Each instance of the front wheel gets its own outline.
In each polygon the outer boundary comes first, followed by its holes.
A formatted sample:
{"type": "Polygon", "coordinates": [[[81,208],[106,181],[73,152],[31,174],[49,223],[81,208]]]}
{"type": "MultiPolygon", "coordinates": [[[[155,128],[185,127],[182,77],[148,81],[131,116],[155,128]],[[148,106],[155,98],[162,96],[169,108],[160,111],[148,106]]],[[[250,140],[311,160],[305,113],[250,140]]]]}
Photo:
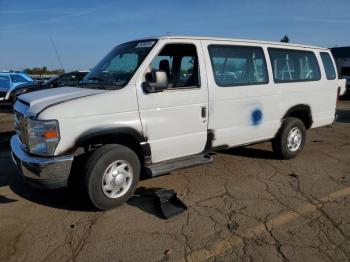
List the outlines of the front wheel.
{"type": "Polygon", "coordinates": [[[304,123],[300,119],[291,117],[285,119],[279,132],[272,142],[272,146],[274,151],[280,158],[285,159],[290,159],[294,157],[303,149],[306,139],[306,131],[304,123]]]}
{"type": "Polygon", "coordinates": [[[125,146],[113,144],[115,145],[106,145],[99,148],[92,152],[86,163],[86,173],[85,186],[91,202],[95,207],[101,210],[108,210],[116,207],[126,202],[132,195],[138,183],[140,174],[140,162],[138,157],[134,151],[125,146]]]}

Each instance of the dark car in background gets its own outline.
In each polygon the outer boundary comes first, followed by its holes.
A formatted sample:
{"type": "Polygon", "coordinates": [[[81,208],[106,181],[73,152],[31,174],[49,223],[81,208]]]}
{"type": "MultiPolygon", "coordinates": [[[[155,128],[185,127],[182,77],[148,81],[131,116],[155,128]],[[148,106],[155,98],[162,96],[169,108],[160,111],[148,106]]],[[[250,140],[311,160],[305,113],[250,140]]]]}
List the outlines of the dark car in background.
{"type": "Polygon", "coordinates": [[[78,85],[81,80],[85,77],[89,71],[73,71],[68,73],[67,73],[54,77],[43,83],[37,83],[39,82],[31,83],[27,83],[16,86],[10,93],[9,102],[14,103],[17,97],[22,94],[31,92],[45,89],[61,87],[66,86],[74,87],[78,85]]]}

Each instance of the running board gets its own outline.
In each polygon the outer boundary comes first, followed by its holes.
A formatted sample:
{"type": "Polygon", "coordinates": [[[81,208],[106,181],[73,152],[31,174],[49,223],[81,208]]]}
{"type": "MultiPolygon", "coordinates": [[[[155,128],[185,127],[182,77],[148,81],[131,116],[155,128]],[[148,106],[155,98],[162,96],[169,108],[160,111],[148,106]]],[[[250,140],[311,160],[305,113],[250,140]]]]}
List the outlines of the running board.
{"type": "Polygon", "coordinates": [[[158,163],[147,166],[148,171],[148,176],[150,177],[154,177],[166,174],[172,171],[189,167],[191,167],[203,164],[211,163],[213,160],[212,156],[208,154],[197,154],[199,155],[195,155],[179,158],[158,163]]]}

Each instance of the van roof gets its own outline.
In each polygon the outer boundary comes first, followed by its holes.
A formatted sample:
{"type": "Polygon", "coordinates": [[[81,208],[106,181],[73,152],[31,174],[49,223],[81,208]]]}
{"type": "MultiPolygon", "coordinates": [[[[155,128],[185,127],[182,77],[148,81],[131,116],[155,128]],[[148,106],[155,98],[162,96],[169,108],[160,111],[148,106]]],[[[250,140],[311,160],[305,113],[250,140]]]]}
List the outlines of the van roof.
{"type": "Polygon", "coordinates": [[[329,50],[328,48],[306,45],[299,44],[283,43],[281,42],[263,41],[258,40],[242,39],[227,38],[217,37],[193,36],[190,36],[164,35],[166,36],[147,37],[140,39],[136,39],[138,40],[153,39],[184,39],[201,40],[205,40],[226,41],[230,41],[239,43],[239,42],[243,43],[247,43],[264,44],[277,46],[286,47],[290,47],[309,48],[314,49],[329,50]]]}

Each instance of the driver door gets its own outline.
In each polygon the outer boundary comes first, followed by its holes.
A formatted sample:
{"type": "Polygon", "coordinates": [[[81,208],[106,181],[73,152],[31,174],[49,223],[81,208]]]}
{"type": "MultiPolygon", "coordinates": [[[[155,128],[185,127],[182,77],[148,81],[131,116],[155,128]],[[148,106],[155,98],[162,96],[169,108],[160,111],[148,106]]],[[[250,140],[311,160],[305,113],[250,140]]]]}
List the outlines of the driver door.
{"type": "Polygon", "coordinates": [[[208,117],[208,93],[204,62],[200,41],[161,40],[144,63],[144,67],[141,70],[142,74],[136,82],[140,116],[144,134],[151,146],[152,162],[154,163],[200,153],[204,150],[207,138],[208,117]],[[143,88],[144,81],[153,81],[150,79],[153,70],[160,70],[166,72],[168,80],[168,88],[160,92],[152,93],[147,93],[143,88]]]}

